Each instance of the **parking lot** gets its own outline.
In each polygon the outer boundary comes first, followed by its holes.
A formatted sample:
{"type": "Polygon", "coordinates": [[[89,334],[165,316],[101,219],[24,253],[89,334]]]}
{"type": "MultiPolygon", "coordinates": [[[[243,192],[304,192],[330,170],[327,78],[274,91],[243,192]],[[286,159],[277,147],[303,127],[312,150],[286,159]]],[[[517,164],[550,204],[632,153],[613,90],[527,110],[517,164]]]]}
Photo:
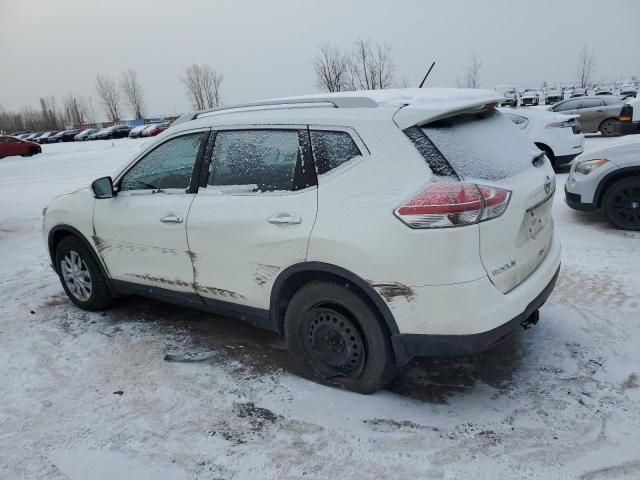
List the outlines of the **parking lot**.
{"type": "MultiPolygon", "coordinates": [[[[304,380],[290,373],[282,338],[224,318],[137,298],[124,299],[104,313],[88,313],[71,305],[49,265],[40,230],[41,210],[54,195],[116,171],[145,140],[121,140],[43,145],[43,154],[28,158],[12,157],[0,160],[0,364],[0,478],[93,479],[134,478],[174,479],[245,478],[473,478],[477,477],[603,479],[640,478],[640,232],[614,231],[599,214],[578,213],[564,206],[563,187],[567,173],[558,173],[554,212],[556,230],[562,239],[562,268],[557,287],[542,311],[539,325],[488,352],[470,357],[422,359],[405,368],[392,388],[367,397],[337,390],[304,380]]],[[[614,140],[588,136],[586,150],[614,140]]]]}

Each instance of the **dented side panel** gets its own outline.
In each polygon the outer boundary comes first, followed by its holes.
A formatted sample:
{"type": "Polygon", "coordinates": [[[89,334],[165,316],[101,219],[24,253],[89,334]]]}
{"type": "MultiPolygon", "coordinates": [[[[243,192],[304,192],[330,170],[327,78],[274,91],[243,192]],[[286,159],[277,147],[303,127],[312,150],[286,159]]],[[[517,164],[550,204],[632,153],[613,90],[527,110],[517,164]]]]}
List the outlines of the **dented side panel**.
{"type": "Polygon", "coordinates": [[[195,293],[191,251],[187,243],[185,221],[195,194],[136,192],[120,192],[115,198],[97,200],[94,209],[94,234],[90,237],[113,279],[155,286],[182,292],[195,293]],[[171,214],[177,217],[182,217],[183,221],[165,223],[160,220],[171,214]]]}

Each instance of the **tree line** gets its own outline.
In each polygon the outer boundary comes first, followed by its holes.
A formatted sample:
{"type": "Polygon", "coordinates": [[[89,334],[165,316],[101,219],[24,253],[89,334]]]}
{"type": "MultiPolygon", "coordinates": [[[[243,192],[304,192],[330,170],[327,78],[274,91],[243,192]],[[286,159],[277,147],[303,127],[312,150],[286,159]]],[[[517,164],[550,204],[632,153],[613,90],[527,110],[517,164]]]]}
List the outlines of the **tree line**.
{"type": "MultiPolygon", "coordinates": [[[[386,43],[375,43],[369,40],[358,39],[351,48],[344,49],[328,43],[320,45],[313,62],[317,87],[324,92],[336,92],[356,90],[381,89],[410,86],[406,78],[397,79],[395,63],[391,46],[386,43]]],[[[16,111],[6,111],[0,105],[0,132],[24,130],[30,131],[59,130],[68,125],[96,124],[96,106],[92,98],[70,93],[59,102],[55,96],[39,97],[39,108],[25,106],[16,111]]],[[[144,92],[135,70],[129,69],[116,78],[101,74],[97,75],[95,81],[96,96],[108,120],[113,123],[121,122],[124,106],[135,119],[143,119],[146,112],[144,92]]],[[[222,104],[221,95],[222,74],[206,64],[191,64],[180,78],[193,108],[199,110],[218,107],[222,104]]],[[[596,66],[595,54],[585,45],[580,52],[577,64],[577,84],[584,88],[592,85],[596,66]]],[[[480,72],[483,62],[474,54],[462,80],[457,81],[457,87],[480,88],[480,72]]]]}
{"type": "MultiPolygon", "coordinates": [[[[70,125],[97,124],[96,106],[92,98],[70,93],[59,101],[55,96],[39,97],[39,108],[26,105],[16,111],[7,111],[0,106],[0,132],[60,130],[70,125]]],[[[121,73],[119,79],[98,73],[95,80],[95,94],[109,122],[116,123],[121,122],[125,107],[134,119],[143,119],[146,113],[146,104],[144,98],[144,90],[134,69],[130,69],[121,73]]],[[[186,93],[194,109],[199,110],[218,107],[221,103],[221,84],[224,76],[208,65],[193,64],[187,68],[181,80],[185,87],[186,93]]]]}

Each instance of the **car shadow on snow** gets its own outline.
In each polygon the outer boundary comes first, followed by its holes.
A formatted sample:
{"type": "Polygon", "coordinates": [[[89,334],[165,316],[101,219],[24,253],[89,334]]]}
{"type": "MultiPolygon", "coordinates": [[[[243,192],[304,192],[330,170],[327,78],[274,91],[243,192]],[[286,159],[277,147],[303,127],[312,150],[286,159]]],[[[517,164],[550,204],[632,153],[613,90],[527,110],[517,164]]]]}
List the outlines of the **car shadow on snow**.
{"type": "MultiPolygon", "coordinates": [[[[89,313],[76,309],[62,293],[50,298],[42,306],[65,332],[74,336],[91,331],[111,337],[125,335],[154,336],[165,343],[165,360],[190,362],[195,361],[221,365],[240,380],[280,374],[284,372],[295,374],[290,364],[284,339],[275,333],[260,329],[239,321],[183,307],[138,297],[120,298],[111,309],[101,313],[89,313]]],[[[467,356],[423,358],[415,359],[399,371],[397,378],[388,388],[391,393],[428,403],[445,404],[449,398],[472,391],[477,384],[486,384],[499,390],[508,388],[522,363],[523,349],[518,334],[484,353],[467,356]]]]}

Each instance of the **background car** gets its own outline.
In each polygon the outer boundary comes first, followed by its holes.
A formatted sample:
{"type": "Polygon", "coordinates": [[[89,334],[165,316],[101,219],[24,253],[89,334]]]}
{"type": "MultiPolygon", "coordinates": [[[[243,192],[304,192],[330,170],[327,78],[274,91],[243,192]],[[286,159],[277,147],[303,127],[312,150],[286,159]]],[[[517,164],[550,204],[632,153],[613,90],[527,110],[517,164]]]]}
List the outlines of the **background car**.
{"type": "Polygon", "coordinates": [[[514,122],[540,150],[544,151],[554,168],[566,167],[576,157],[583,152],[585,140],[581,130],[577,115],[565,115],[545,110],[525,108],[511,109],[501,109],[500,111],[514,122]]]}
{"type": "Polygon", "coordinates": [[[165,122],[161,123],[152,124],[148,125],[146,129],[144,129],[140,136],[145,137],[150,137],[158,135],[169,127],[169,124],[165,122]]]}
{"type": "Polygon", "coordinates": [[[535,91],[528,90],[523,93],[520,102],[521,105],[534,106],[539,104],[539,94],[535,91]]]}
{"type": "Polygon", "coordinates": [[[20,155],[21,156],[29,156],[41,153],[41,146],[35,143],[23,140],[10,136],[0,135],[0,158],[10,156],[20,155]]]}
{"type": "Polygon", "coordinates": [[[621,87],[620,91],[620,95],[624,97],[631,97],[636,98],[637,96],[638,88],[634,85],[630,84],[626,84],[621,87]]]}
{"type": "Polygon", "coordinates": [[[37,137],[43,134],[43,132],[34,132],[36,133],[32,133],[23,138],[23,140],[35,142],[37,137]]]}
{"type": "Polygon", "coordinates": [[[96,128],[89,128],[83,130],[74,137],[75,142],[76,141],[86,141],[91,134],[97,133],[100,129],[96,128]]]}
{"type": "Polygon", "coordinates": [[[140,125],[132,128],[129,133],[128,137],[131,138],[136,138],[140,137],[142,133],[148,126],[149,125],[143,124],[145,125],[140,125]]]}
{"type": "Polygon", "coordinates": [[[569,176],[565,185],[565,199],[568,206],[576,210],[587,211],[601,210],[613,227],[628,230],[640,230],[640,140],[636,137],[628,137],[581,155],[573,162],[569,176]]]}
{"type": "Polygon", "coordinates": [[[74,141],[74,137],[82,130],[79,129],[73,129],[69,130],[59,131],[52,139],[51,142],[70,142],[74,141]]]}
{"type": "Polygon", "coordinates": [[[35,139],[36,142],[42,144],[47,143],[51,143],[51,139],[59,132],[57,131],[48,131],[39,136],[35,139]]]}
{"type": "Polygon", "coordinates": [[[604,136],[610,137],[620,135],[620,118],[622,107],[626,104],[620,96],[589,96],[577,98],[573,98],[557,103],[548,109],[557,113],[570,114],[578,114],[580,117],[580,124],[584,133],[595,133],[599,132],[604,136]]]}
{"type": "Polygon", "coordinates": [[[587,90],[584,88],[576,88],[574,89],[573,89],[570,95],[571,98],[575,98],[582,97],[587,95],[587,90]]]}
{"type": "Polygon", "coordinates": [[[114,126],[103,129],[96,134],[96,139],[114,139],[127,137],[131,129],[130,127],[122,125],[114,126]]]}
{"type": "Polygon", "coordinates": [[[17,136],[17,138],[21,139],[23,140],[32,135],[34,135],[30,132],[26,133],[24,133],[17,136]]]}
{"type": "Polygon", "coordinates": [[[564,98],[564,93],[560,90],[551,90],[546,93],[545,98],[545,104],[548,105],[552,105],[563,100],[564,98]]]}
{"type": "Polygon", "coordinates": [[[620,131],[621,135],[634,134],[640,134],[640,98],[633,97],[625,99],[626,104],[622,107],[619,119],[620,121],[620,131]]]}

